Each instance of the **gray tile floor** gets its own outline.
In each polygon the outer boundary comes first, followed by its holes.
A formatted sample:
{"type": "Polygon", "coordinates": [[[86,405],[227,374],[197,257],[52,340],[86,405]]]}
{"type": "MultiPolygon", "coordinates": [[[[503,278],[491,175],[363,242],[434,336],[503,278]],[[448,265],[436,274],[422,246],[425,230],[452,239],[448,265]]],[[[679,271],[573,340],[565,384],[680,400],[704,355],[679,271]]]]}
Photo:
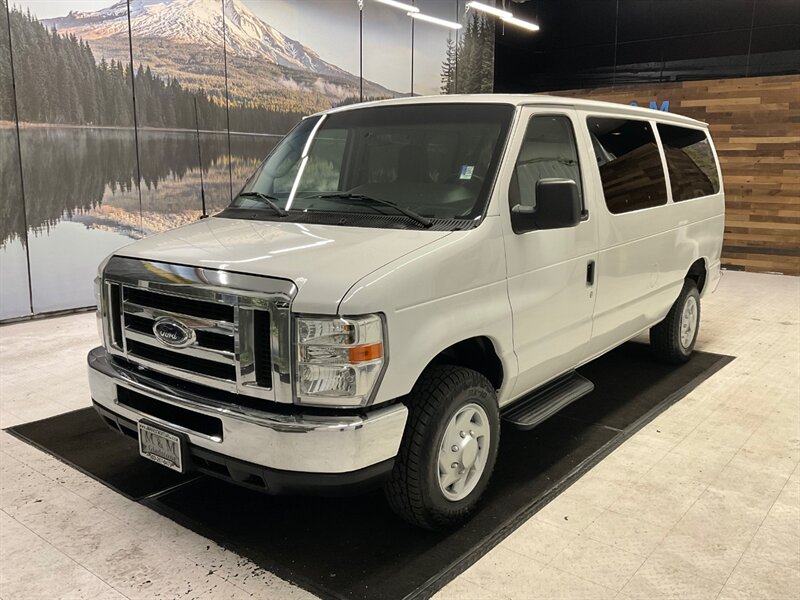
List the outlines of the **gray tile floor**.
{"type": "MultiPolygon", "coordinates": [[[[715,293],[704,300],[699,349],[734,355],[738,358],[644,428],[438,594],[437,599],[524,598],[639,598],[800,599],[800,304],[800,278],[728,272],[715,293]]],[[[311,596],[206,539],[121,496],[58,461],[2,432],[0,436],[0,599],[55,598],[299,598],[311,596]]],[[[0,428],[79,408],[90,404],[83,359],[97,337],[92,313],[0,327],[0,428]]]]}

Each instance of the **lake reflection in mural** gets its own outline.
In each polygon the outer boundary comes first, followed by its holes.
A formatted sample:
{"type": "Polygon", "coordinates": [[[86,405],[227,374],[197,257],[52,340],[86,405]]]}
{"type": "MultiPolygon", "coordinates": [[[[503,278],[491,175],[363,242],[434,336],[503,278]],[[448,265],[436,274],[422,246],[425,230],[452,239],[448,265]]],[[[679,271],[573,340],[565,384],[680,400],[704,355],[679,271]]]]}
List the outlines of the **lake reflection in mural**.
{"type": "MultiPolygon", "coordinates": [[[[92,280],[98,263],[109,253],[132,240],[195,221],[201,216],[200,170],[196,134],[192,132],[145,130],[139,131],[142,197],[141,207],[136,181],[137,173],[134,133],[131,129],[55,127],[25,127],[20,131],[23,156],[23,174],[26,191],[28,231],[34,313],[93,304],[92,280]]],[[[218,211],[230,201],[230,174],[226,160],[228,144],[226,132],[202,133],[203,180],[208,212],[218,211]]],[[[276,136],[234,135],[231,143],[234,186],[240,185],[280,138],[276,136]]],[[[0,260],[5,266],[24,253],[24,222],[21,217],[0,220],[0,260]]],[[[3,269],[3,297],[11,297],[13,290],[28,289],[24,270],[3,269]]],[[[0,155],[9,156],[16,153],[13,129],[0,129],[0,155]]]]}

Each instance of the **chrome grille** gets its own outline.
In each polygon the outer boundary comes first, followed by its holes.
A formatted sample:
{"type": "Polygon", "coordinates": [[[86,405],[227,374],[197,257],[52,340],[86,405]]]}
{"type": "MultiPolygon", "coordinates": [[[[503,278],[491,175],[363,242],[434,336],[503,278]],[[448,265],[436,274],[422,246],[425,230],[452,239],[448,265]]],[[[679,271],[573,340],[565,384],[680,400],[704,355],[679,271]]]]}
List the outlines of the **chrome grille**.
{"type": "MultiPolygon", "coordinates": [[[[235,310],[233,306],[216,304],[122,285],[122,317],[126,351],[129,359],[161,364],[227,382],[236,382],[235,354],[236,344],[235,310]],[[186,348],[174,349],[164,347],[153,334],[153,328],[159,318],[173,318],[190,327],[196,334],[196,341],[186,348]]],[[[265,387],[271,387],[267,381],[265,387]]]]}
{"type": "Polygon", "coordinates": [[[192,267],[114,257],[104,271],[104,325],[107,346],[110,352],[149,369],[225,391],[284,402],[292,402],[289,306],[296,290],[292,282],[192,267]],[[167,345],[155,335],[154,326],[162,319],[178,322],[192,333],[184,348],[167,345]]]}

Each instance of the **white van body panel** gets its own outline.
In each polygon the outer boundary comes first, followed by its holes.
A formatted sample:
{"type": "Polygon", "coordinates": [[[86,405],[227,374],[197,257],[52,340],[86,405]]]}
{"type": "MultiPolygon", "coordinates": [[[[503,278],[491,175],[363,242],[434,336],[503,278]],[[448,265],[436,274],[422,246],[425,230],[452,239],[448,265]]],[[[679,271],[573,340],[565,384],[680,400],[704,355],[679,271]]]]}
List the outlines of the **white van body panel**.
{"type": "MultiPolygon", "coordinates": [[[[598,191],[595,209],[601,213],[599,220],[599,252],[597,266],[598,288],[589,358],[593,358],[662,320],[677,297],[690,267],[696,260],[703,259],[711,281],[712,268],[718,273],[724,222],[724,194],[721,184],[719,192],[712,196],[673,203],[668,172],[660,139],[656,133],[667,185],[667,204],[620,214],[611,214],[603,199],[599,169],[585,169],[591,188],[598,191]]],[[[578,111],[583,121],[590,117],[620,117],[616,112],[578,111]]],[[[662,120],[645,119],[657,133],[657,123],[662,120]]],[[[590,143],[586,132],[585,143],[590,143]]]]}
{"type": "MultiPolygon", "coordinates": [[[[564,116],[569,118],[575,131],[581,131],[576,112],[568,107],[523,107],[519,112],[517,125],[507,160],[500,173],[493,204],[502,216],[508,276],[508,292],[513,316],[514,344],[518,362],[518,378],[508,401],[520,396],[582,362],[592,333],[592,316],[595,302],[594,285],[587,285],[587,264],[597,259],[597,220],[592,209],[588,211],[589,217],[575,227],[517,234],[512,230],[508,192],[515,165],[529,121],[534,116],[564,116]]],[[[581,165],[593,158],[580,143],[578,149],[581,165]]]]}
{"type": "Polygon", "coordinates": [[[311,314],[336,314],[338,303],[355,280],[414,250],[452,233],[390,229],[371,229],[322,225],[211,218],[182,227],[131,244],[118,252],[119,256],[189,265],[291,280],[298,286],[298,292],[293,304],[293,312],[311,314]]]}
{"type": "Polygon", "coordinates": [[[507,291],[503,232],[499,217],[487,217],[479,228],[463,232],[455,232],[378,269],[356,283],[343,299],[338,311],[343,315],[375,312],[377,305],[386,317],[389,353],[387,370],[375,401],[377,403],[406,395],[422,371],[441,351],[461,341],[475,337],[485,337],[490,340],[502,363],[505,376],[500,393],[501,398],[508,396],[516,374],[516,359],[513,347],[511,327],[512,316],[507,291]]]}

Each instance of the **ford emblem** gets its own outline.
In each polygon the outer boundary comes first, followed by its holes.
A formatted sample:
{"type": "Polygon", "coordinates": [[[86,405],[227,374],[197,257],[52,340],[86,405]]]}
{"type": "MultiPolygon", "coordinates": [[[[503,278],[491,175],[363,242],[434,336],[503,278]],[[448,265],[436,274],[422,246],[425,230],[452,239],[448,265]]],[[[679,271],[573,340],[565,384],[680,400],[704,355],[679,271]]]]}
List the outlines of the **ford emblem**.
{"type": "Polygon", "coordinates": [[[178,320],[168,317],[162,317],[157,320],[153,326],[153,332],[157,340],[162,344],[168,347],[175,348],[184,348],[194,343],[196,339],[195,331],[178,320]]]}

